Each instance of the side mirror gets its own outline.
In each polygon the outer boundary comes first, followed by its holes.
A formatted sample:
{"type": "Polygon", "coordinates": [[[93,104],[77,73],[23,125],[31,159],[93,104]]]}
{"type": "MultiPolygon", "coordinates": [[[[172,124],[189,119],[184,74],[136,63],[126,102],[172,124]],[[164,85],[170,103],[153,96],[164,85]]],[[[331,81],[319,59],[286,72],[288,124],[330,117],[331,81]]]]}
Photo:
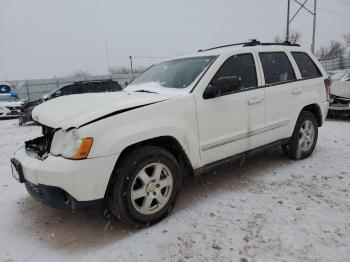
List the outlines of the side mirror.
{"type": "Polygon", "coordinates": [[[221,77],[215,80],[208,86],[203,95],[203,98],[206,99],[214,98],[219,96],[228,94],[233,93],[233,92],[238,90],[241,86],[241,80],[236,76],[229,76],[225,77],[221,77]]]}

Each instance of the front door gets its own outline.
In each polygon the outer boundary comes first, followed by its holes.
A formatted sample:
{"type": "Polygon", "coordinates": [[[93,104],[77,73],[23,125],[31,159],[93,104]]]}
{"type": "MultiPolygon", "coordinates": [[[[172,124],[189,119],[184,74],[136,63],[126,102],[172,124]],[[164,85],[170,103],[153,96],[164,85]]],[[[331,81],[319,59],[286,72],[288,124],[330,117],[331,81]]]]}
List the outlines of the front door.
{"type": "Polygon", "coordinates": [[[259,89],[258,85],[260,81],[260,77],[257,73],[256,68],[256,60],[252,54],[248,53],[231,56],[226,60],[215,75],[210,84],[211,85],[218,79],[224,77],[235,77],[239,79],[239,84],[234,91],[229,94],[225,93],[213,98],[205,99],[201,96],[196,97],[198,124],[200,147],[200,152],[203,165],[232,156],[250,149],[264,144],[264,134],[258,132],[265,127],[265,100],[264,89],[259,89]]]}

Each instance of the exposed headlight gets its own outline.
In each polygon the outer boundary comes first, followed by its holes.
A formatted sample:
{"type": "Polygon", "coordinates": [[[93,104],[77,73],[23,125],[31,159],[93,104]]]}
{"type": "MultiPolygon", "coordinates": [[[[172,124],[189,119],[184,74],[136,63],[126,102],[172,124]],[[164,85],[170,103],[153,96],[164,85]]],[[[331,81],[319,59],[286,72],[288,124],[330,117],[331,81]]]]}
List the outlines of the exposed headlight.
{"type": "Polygon", "coordinates": [[[80,138],[78,129],[74,128],[67,131],[60,129],[55,132],[51,145],[50,151],[52,155],[58,156],[60,155],[66,158],[73,159],[86,159],[92,146],[93,140],[92,138],[80,138]]]}

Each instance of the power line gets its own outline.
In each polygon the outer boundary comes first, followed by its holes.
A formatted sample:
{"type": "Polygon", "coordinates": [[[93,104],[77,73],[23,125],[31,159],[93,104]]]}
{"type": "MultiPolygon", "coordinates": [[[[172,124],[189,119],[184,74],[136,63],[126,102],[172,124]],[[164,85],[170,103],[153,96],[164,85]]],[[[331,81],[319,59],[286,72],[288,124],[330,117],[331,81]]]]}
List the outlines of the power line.
{"type": "Polygon", "coordinates": [[[319,8],[320,10],[326,12],[330,13],[334,15],[340,16],[345,18],[350,19],[350,17],[334,11],[328,9],[320,8],[319,8]]]}
{"type": "Polygon", "coordinates": [[[340,0],[334,0],[336,1],[343,4],[348,5],[350,6],[350,3],[348,2],[347,2],[340,0]]]}

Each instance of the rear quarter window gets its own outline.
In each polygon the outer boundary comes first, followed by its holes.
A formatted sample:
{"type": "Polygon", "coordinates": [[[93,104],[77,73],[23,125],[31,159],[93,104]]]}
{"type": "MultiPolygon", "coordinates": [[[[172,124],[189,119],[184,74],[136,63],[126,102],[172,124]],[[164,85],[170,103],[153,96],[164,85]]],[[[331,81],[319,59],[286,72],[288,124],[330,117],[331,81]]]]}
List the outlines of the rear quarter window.
{"type": "Polygon", "coordinates": [[[323,75],[322,74],[319,69],[313,61],[309,56],[309,55],[303,52],[291,52],[292,55],[300,71],[302,78],[311,78],[320,77],[323,75]]]}
{"type": "Polygon", "coordinates": [[[285,52],[262,52],[264,53],[259,53],[259,55],[263,69],[265,80],[265,84],[268,85],[273,84],[277,84],[291,81],[296,79],[296,77],[292,66],[285,52]]]}

